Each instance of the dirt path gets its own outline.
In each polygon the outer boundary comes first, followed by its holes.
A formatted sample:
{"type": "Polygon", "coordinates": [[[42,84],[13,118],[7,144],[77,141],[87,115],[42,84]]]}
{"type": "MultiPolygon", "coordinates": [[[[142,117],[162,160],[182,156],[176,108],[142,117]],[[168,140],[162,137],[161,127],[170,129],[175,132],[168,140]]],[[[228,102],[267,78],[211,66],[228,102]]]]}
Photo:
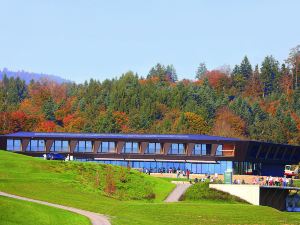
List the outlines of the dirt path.
{"type": "Polygon", "coordinates": [[[96,213],[79,209],[75,208],[47,202],[28,198],[10,194],[3,192],[0,191],[0,195],[16,199],[32,202],[45,205],[54,207],[70,211],[75,213],[80,214],[89,218],[92,224],[93,225],[111,225],[111,224],[106,216],[96,213]]]}
{"type": "Polygon", "coordinates": [[[165,202],[178,202],[180,198],[191,185],[190,183],[176,183],[176,187],[166,199],[165,202]]]}

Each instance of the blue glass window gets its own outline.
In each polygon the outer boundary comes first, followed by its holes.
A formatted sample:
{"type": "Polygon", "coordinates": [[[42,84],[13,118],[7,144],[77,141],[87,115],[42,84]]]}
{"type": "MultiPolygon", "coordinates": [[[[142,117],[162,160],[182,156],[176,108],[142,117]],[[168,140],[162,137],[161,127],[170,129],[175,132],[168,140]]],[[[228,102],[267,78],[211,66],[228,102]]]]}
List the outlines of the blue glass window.
{"type": "Polygon", "coordinates": [[[185,154],[185,149],[184,144],[173,143],[173,145],[172,143],[169,151],[169,155],[170,154],[182,155],[185,154]]]}
{"type": "Polygon", "coordinates": [[[222,146],[223,145],[218,145],[216,152],[216,156],[222,156],[223,155],[222,146]]]}
{"type": "Polygon", "coordinates": [[[98,152],[107,153],[111,152],[115,152],[116,145],[115,142],[101,142],[100,147],[98,150],[98,152]]]}
{"type": "Polygon", "coordinates": [[[12,151],[21,151],[21,140],[15,139],[7,139],[7,150],[12,151]]]}
{"type": "Polygon", "coordinates": [[[26,149],[26,151],[37,151],[35,152],[41,151],[45,151],[45,141],[43,140],[30,140],[30,141],[26,149]]]}
{"type": "Polygon", "coordinates": [[[52,145],[51,149],[49,150],[52,152],[68,152],[69,150],[69,145],[68,141],[56,140],[52,145]]]}
{"type": "Polygon", "coordinates": [[[193,155],[202,155],[201,150],[201,144],[195,144],[193,151],[193,155]]]}
{"type": "Polygon", "coordinates": [[[138,143],[136,142],[126,142],[122,150],[123,153],[138,153],[139,147],[138,143]]]}
{"type": "Polygon", "coordinates": [[[206,148],[206,144],[195,144],[193,151],[193,153],[191,154],[196,155],[206,155],[207,153],[206,148]]]}
{"type": "Polygon", "coordinates": [[[160,143],[149,143],[147,149],[145,150],[145,154],[160,154],[161,148],[161,147],[160,143]]]}
{"type": "Polygon", "coordinates": [[[92,152],[93,150],[92,142],[90,141],[78,141],[78,142],[75,148],[75,152],[92,152]]]}

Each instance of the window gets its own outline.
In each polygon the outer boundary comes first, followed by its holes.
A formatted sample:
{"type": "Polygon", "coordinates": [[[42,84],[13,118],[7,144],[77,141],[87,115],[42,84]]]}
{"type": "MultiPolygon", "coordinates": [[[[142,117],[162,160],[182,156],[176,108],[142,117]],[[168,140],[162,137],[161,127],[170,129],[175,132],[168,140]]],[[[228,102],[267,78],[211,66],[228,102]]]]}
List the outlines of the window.
{"type": "Polygon", "coordinates": [[[92,146],[92,142],[90,141],[78,141],[77,146],[76,144],[75,152],[91,152],[93,151],[92,146]]]}
{"type": "Polygon", "coordinates": [[[69,150],[69,145],[68,141],[65,141],[58,140],[54,141],[54,142],[50,150],[52,152],[68,152],[69,150]]]}
{"type": "Polygon", "coordinates": [[[206,144],[195,144],[193,151],[193,155],[207,155],[206,146],[206,144]]]}
{"type": "Polygon", "coordinates": [[[26,149],[26,151],[45,151],[45,141],[43,140],[30,140],[30,141],[26,149]]]}
{"type": "Polygon", "coordinates": [[[111,152],[115,152],[115,146],[116,148],[115,142],[101,142],[100,147],[98,150],[98,152],[106,153],[111,152]]]}
{"type": "Polygon", "coordinates": [[[126,142],[122,150],[123,153],[138,153],[139,147],[137,142],[126,142]]]}
{"type": "Polygon", "coordinates": [[[161,148],[161,147],[160,143],[149,143],[147,149],[145,150],[145,154],[160,154],[161,148]]]}
{"type": "Polygon", "coordinates": [[[21,140],[13,139],[8,139],[7,142],[7,150],[12,151],[21,151],[21,140]]]}
{"type": "Polygon", "coordinates": [[[218,145],[217,149],[216,150],[216,156],[223,156],[222,145],[218,145]]]}
{"type": "Polygon", "coordinates": [[[171,147],[169,151],[169,154],[174,154],[181,155],[185,154],[185,151],[184,144],[179,144],[175,143],[177,144],[171,144],[171,147]]]}

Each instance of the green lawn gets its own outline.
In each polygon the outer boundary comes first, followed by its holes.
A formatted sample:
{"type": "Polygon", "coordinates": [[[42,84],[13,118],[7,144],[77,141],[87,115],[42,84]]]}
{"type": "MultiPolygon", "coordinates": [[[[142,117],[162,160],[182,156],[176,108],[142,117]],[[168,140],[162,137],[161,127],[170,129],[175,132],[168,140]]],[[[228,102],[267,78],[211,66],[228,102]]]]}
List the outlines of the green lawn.
{"type": "Polygon", "coordinates": [[[230,194],[215,190],[209,188],[209,183],[207,182],[198,182],[189,188],[183,196],[182,199],[184,201],[216,201],[228,203],[244,203],[246,202],[242,200],[237,197],[230,195],[230,194]]]}
{"type": "Polygon", "coordinates": [[[300,180],[298,179],[299,180],[294,180],[294,184],[296,187],[300,187],[300,180]]]}
{"type": "Polygon", "coordinates": [[[174,203],[163,203],[163,200],[175,186],[168,181],[163,179],[151,177],[140,173],[136,171],[126,171],[125,180],[119,178],[124,176],[124,171],[118,167],[112,167],[115,172],[114,179],[117,189],[115,193],[111,195],[107,195],[104,190],[107,180],[106,174],[107,170],[106,165],[97,165],[93,163],[59,162],[49,161],[20,155],[8,152],[0,151],[0,190],[19,195],[61,204],[80,208],[108,215],[110,215],[113,225],[180,225],[184,224],[188,225],[205,224],[300,224],[300,214],[280,212],[274,209],[267,207],[259,207],[241,203],[231,204],[233,203],[210,201],[212,200],[174,203]],[[99,182],[95,177],[99,177],[99,182]],[[152,194],[150,198],[148,194],[152,194]]]}
{"type": "Polygon", "coordinates": [[[76,224],[81,225],[89,225],[90,223],[89,219],[83,216],[67,211],[47,206],[15,199],[0,196],[0,225],[21,225],[19,224],[33,225],[39,224],[40,225],[58,225],[56,224],[72,225],[76,224]]]}

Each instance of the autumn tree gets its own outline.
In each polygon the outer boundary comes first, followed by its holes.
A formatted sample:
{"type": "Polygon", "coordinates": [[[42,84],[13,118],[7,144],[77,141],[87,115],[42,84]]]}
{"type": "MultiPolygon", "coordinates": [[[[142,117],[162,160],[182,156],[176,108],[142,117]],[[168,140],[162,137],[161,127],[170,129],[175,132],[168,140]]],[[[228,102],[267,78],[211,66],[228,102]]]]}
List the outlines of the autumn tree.
{"type": "Polygon", "coordinates": [[[216,114],[216,118],[212,132],[213,135],[216,135],[228,137],[237,137],[241,138],[245,137],[245,131],[246,125],[244,121],[238,116],[231,111],[228,107],[223,107],[218,110],[216,114]]]}

